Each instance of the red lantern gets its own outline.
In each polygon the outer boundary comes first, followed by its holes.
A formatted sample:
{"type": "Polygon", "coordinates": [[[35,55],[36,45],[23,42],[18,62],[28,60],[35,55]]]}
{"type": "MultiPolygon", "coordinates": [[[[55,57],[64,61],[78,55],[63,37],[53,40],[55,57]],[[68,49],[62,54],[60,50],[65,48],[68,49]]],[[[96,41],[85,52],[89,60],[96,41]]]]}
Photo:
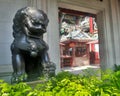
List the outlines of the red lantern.
{"type": "Polygon", "coordinates": [[[74,47],[75,46],[75,42],[74,44],[73,42],[69,44],[70,47],[74,47]]]}

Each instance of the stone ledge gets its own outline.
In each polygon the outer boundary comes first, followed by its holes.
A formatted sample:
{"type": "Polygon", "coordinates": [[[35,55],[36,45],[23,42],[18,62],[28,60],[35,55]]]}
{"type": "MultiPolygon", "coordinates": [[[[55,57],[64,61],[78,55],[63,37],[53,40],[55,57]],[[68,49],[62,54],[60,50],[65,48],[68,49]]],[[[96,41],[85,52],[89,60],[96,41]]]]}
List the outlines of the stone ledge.
{"type": "Polygon", "coordinates": [[[0,64],[0,79],[3,80],[8,83],[11,83],[11,78],[13,70],[12,68],[12,64],[0,64]]]}
{"type": "Polygon", "coordinates": [[[0,79],[3,80],[8,83],[11,83],[11,80],[12,72],[2,72],[4,73],[0,73],[0,79]]]}
{"type": "Polygon", "coordinates": [[[26,82],[27,84],[34,88],[36,85],[41,83],[41,84],[46,82],[46,80],[38,80],[34,81],[26,82]]]}
{"type": "Polygon", "coordinates": [[[12,73],[13,71],[12,64],[0,64],[0,74],[3,73],[12,73]]]}
{"type": "Polygon", "coordinates": [[[12,74],[12,72],[1,72],[0,75],[0,77],[11,76],[12,74]]]}

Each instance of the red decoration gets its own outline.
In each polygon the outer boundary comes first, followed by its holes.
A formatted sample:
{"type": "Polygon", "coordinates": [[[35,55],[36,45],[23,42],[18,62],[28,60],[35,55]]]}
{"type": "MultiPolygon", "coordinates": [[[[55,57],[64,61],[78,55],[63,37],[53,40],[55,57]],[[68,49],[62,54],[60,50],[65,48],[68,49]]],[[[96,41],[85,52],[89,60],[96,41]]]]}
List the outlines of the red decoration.
{"type": "Polygon", "coordinates": [[[73,42],[69,44],[70,47],[74,47],[75,46],[75,42],[74,44],[73,42]]]}
{"type": "Polygon", "coordinates": [[[89,19],[90,29],[90,33],[93,33],[93,18],[91,16],[89,19]]]}
{"type": "Polygon", "coordinates": [[[95,51],[95,44],[91,44],[91,51],[95,51]]]}

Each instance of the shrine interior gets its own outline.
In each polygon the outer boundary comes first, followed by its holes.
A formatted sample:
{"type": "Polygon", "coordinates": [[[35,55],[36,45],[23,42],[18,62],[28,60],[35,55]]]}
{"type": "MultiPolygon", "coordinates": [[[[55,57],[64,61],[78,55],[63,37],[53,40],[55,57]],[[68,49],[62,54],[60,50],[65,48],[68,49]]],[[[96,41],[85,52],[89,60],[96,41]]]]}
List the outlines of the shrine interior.
{"type": "Polygon", "coordinates": [[[99,47],[99,42],[98,29],[96,19],[96,15],[94,14],[82,12],[74,10],[62,8],[59,8],[59,32],[60,44],[59,42],[60,48],[60,52],[61,68],[68,67],[77,67],[89,65],[95,65],[99,66],[100,64],[99,47]]]}

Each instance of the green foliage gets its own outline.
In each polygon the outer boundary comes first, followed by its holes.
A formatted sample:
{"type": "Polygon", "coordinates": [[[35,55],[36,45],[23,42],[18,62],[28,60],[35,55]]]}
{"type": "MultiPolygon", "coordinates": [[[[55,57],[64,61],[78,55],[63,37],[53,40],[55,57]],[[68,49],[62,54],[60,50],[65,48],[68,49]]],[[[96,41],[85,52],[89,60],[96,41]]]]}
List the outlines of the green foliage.
{"type": "Polygon", "coordinates": [[[25,83],[20,83],[12,85],[5,82],[1,80],[0,81],[0,96],[120,96],[120,71],[114,72],[108,70],[104,72],[96,71],[89,69],[87,70],[85,70],[82,74],[75,75],[71,73],[67,72],[63,72],[65,71],[59,73],[54,77],[52,77],[49,81],[42,83],[37,84],[34,88],[32,88],[28,85],[25,83]]]}
{"type": "Polygon", "coordinates": [[[21,83],[12,85],[5,82],[1,80],[0,83],[0,96],[27,96],[28,93],[32,90],[30,86],[25,83],[21,83]]]}
{"type": "Polygon", "coordinates": [[[114,68],[115,66],[114,70],[115,72],[120,71],[120,65],[114,64],[114,68]]]}

